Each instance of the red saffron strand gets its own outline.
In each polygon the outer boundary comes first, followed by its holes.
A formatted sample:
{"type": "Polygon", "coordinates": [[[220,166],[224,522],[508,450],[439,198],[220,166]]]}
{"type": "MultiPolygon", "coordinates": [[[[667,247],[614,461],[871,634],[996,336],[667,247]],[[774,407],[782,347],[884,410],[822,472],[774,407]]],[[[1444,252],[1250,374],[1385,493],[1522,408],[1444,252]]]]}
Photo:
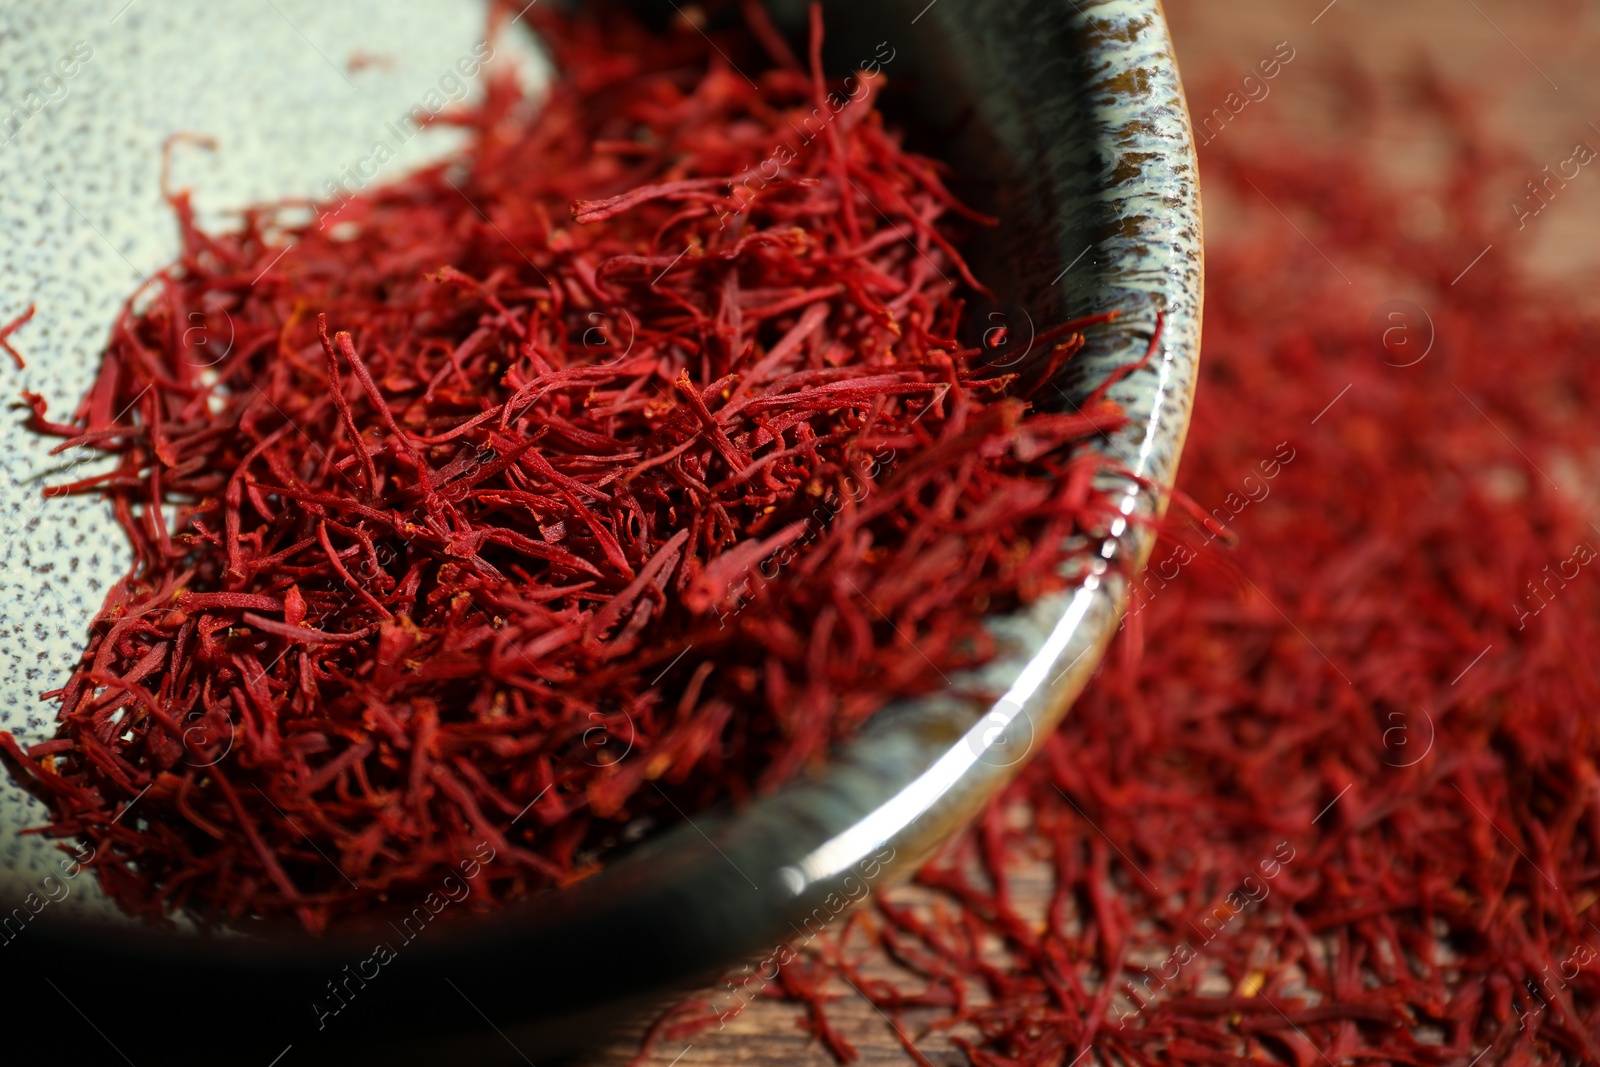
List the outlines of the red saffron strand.
{"type": "Polygon", "coordinates": [[[10,343],[10,338],[15,332],[32,319],[35,313],[35,307],[31,302],[23,313],[0,328],[0,345],[14,361],[18,370],[25,369],[25,363],[22,357],[10,343]]]}

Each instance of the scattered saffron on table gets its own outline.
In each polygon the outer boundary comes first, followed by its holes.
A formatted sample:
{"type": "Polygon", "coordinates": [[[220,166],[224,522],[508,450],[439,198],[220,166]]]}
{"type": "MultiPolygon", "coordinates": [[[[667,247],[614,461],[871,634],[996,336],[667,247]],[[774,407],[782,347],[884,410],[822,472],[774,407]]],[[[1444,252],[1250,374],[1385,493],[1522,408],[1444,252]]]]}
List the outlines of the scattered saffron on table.
{"type": "Polygon", "coordinates": [[[997,374],[961,342],[963,300],[979,290],[953,243],[986,224],[947,191],[942,165],[904,149],[873,107],[884,78],[863,75],[820,137],[790,123],[827,99],[816,13],[809,70],[745,32],[707,36],[682,20],[658,36],[614,14],[562,21],[536,10],[561,75],[531,121],[510,77],[494,78],[482,105],[452,116],[473,138],[462,157],[336,204],[252,207],[235,232],[207,233],[176,194],[183,253],[118,318],[94,385],[65,423],[30,395],[33,428],[111,457],[109,469],[49,491],[107,498],[133,547],[134,566],[108,595],[80,664],[59,690],[59,734],[27,744],[0,733],[16,771],[51,805],[50,833],[88,839],[101,885],[123,909],[159,924],[182,912],[205,926],[292,919],[310,931],[421,895],[482,842],[493,848],[474,907],[583,879],[622,841],[713,802],[738,801],[793,777],[892,699],[929,690],[993,653],[980,619],[1070,580],[1070,540],[1113,514],[1096,484],[1105,462],[1081,444],[1121,424],[1120,409],[1102,396],[1066,414],[1024,400],[1102,318],[1058,326],[1028,366],[997,374]]]}
{"type": "MultiPolygon", "coordinates": [[[[1513,254],[1520,246],[1495,194],[1538,168],[1478,133],[1480,105],[1432,84],[1413,102],[1451,156],[1437,185],[1397,190],[1378,164],[1350,151],[1229,141],[1201,154],[1209,194],[1232,193],[1263,222],[1246,237],[1210,244],[1202,375],[1180,483],[1207,521],[1157,547],[1150,572],[1136,584],[1127,627],[1087,693],[1010,790],[915,880],[809,944],[796,980],[757,990],[798,1000],[819,1040],[846,1062],[863,1036],[984,1067],[1150,1064],[1471,1065],[1600,1063],[1600,480],[1593,413],[1600,404],[1600,318],[1560,286],[1519,275],[1513,254]],[[1420,196],[1453,225],[1437,237],[1406,236],[1420,196]],[[877,1011],[840,1010],[864,996],[877,1011]]],[[[664,1064],[694,1032],[743,1010],[746,985],[731,985],[657,1032],[664,1064]]],[[[1372,84],[1357,83],[1341,99],[1376,99],[1372,84]]]]}

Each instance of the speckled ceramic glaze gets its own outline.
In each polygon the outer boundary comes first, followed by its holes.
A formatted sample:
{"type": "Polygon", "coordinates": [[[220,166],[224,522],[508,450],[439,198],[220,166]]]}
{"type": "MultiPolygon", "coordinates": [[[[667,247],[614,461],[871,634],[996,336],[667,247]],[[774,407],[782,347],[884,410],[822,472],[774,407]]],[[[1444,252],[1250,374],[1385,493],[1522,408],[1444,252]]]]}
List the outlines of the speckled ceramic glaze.
{"type": "MultiPolygon", "coordinates": [[[[1004,654],[942,695],[887,709],[819,775],[733,813],[709,813],[661,833],[583,884],[482,922],[448,925],[408,942],[336,1012],[327,987],[373,957],[372,938],[289,944],[151,933],[114,918],[88,874],[0,941],[6,997],[91,1022],[118,1049],[160,1049],[160,1061],[257,1062],[291,1049],[295,1062],[512,1062],[603,1034],[610,1021],[741,960],[769,960],[783,940],[809,937],[875,888],[908,874],[1009,779],[1080,693],[1122,617],[1128,582],[1150,547],[1136,516],[1157,513],[1164,501],[1131,479],[1111,482],[1126,515],[1086,548],[1094,561],[1078,586],[990,624],[1004,654]],[[225,991],[185,1017],[173,1041],[154,1043],[137,1001],[92,978],[111,974],[154,990],[225,991]]],[[[443,1],[181,5],[172,0],[17,0],[0,12],[0,105],[24,117],[3,146],[0,322],[35,301],[39,315],[13,339],[30,361],[9,383],[67,405],[85,388],[119,301],[176,249],[157,183],[161,142],[177,131],[215,136],[218,151],[177,146],[173,168],[209,213],[263,198],[317,195],[481,39],[481,9],[443,1]],[[389,58],[352,74],[352,52],[389,58]]],[[[1197,366],[1202,272],[1198,187],[1189,121],[1158,0],[893,0],[828,6],[830,65],[840,70],[886,46],[896,116],[963,175],[966,195],[1002,221],[973,259],[1000,299],[978,313],[1008,330],[1021,361],[1031,336],[1068,317],[1122,308],[1055,385],[1063,408],[1148,348],[1159,312],[1164,320],[1152,360],[1114,388],[1131,422],[1102,446],[1145,484],[1169,484],[1182,446],[1197,366]]],[[[49,737],[54,709],[37,698],[66,675],[90,618],[128,556],[106,509],[86,499],[38,505],[37,490],[65,466],[14,417],[0,421],[0,722],[27,742],[49,737]]],[[[43,821],[43,809],[6,779],[0,780],[0,912],[21,904],[58,862],[53,847],[18,830],[43,821]]],[[[396,173],[450,147],[429,134],[387,165],[396,173]]],[[[538,60],[506,43],[499,52],[537,78],[538,60]]],[[[779,21],[798,26],[803,4],[773,3],[779,21]]]]}

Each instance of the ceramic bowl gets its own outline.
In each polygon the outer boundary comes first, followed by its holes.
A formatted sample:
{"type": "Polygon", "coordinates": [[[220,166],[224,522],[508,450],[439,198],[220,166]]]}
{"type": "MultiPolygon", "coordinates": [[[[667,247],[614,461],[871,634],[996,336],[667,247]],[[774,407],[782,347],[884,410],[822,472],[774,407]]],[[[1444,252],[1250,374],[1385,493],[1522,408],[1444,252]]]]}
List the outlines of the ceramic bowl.
{"type": "MultiPolygon", "coordinates": [[[[517,1063],[605,1036],[619,1020],[745,960],[763,970],[783,942],[811,937],[872,891],[907,875],[1011,779],[1080,693],[1123,616],[1129,583],[1148,555],[1148,532],[1132,518],[1158,513],[1165,502],[1143,486],[1171,484],[1185,434],[1197,367],[1202,280],[1200,211],[1193,141],[1168,32],[1157,0],[888,0],[875,4],[828,3],[830,67],[886,56],[895,119],[960,172],[962,193],[1002,221],[972,252],[976,271],[1003,298],[977,314],[1007,329],[1018,361],[1035,333],[1069,317],[1122,308],[1059,379],[1050,402],[1070,407],[1111,370],[1139,358],[1163,318],[1153,360],[1114,388],[1131,421],[1099,445],[1139,478],[1112,482],[1125,516],[1087,548],[1095,562],[1078,586],[990,623],[1003,654],[954,688],[995,693],[988,703],[935,695],[884,710],[818,774],[733,812],[705,812],[650,839],[577,888],[543,894],[522,907],[405,942],[370,982],[371,939],[286,942],[164,934],[89,918],[109,911],[86,876],[60,901],[3,935],[7,1009],[74,1047],[111,1045],[134,1062],[239,1062],[517,1063]]],[[[172,255],[152,172],[162,136],[184,127],[219,136],[219,151],[189,164],[212,206],[318,190],[383,117],[400,113],[479,31],[481,10],[431,3],[273,3],[250,15],[144,0],[129,5],[14,3],[15,32],[0,41],[7,107],[81,37],[95,54],[11,135],[12,175],[0,203],[18,227],[8,242],[3,319],[38,290],[42,325],[25,339],[35,360],[17,383],[63,401],[82,393],[116,304],[138,276],[172,255]],[[334,46],[395,54],[399,68],[352,76],[334,46]]],[[[66,673],[91,614],[125,563],[118,532],[92,501],[38,507],[46,446],[6,419],[0,509],[8,532],[0,680],[6,726],[31,741],[49,736],[51,711],[36,695],[66,673]]],[[[20,906],[57,858],[46,843],[15,831],[42,822],[42,809],[8,782],[0,790],[1,889],[20,906]]],[[[779,23],[798,30],[803,4],[774,3],[779,23]]]]}

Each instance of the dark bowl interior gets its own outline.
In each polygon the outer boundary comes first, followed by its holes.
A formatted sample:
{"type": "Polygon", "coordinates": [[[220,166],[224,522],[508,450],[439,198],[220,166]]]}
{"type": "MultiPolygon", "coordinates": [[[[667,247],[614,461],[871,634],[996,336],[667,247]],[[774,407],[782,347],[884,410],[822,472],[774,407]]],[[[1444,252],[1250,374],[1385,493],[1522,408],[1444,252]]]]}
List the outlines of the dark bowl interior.
{"type": "MultiPolygon", "coordinates": [[[[982,709],[905,707],[882,714],[826,774],[737,813],[708,813],[658,835],[579,888],[545,895],[492,919],[442,925],[399,952],[370,983],[373,938],[275,942],[177,937],[136,930],[52,924],[47,913],[28,936],[0,948],[11,1048],[26,1047],[24,1032],[64,1037],[96,1062],[166,1063],[185,1062],[282,1063],[519,1063],[604,1037],[617,1023],[744,960],[761,960],[834,897],[857,901],[851,868],[794,878],[795,863],[885,806],[962,738],[982,709]],[[70,1005],[48,979],[68,973],[75,996],[70,1005]],[[331,1017],[333,985],[348,1005],[331,1017]]],[[[827,4],[829,69],[845,72],[886,46],[893,50],[886,107],[917,146],[950,162],[966,198],[1001,221],[969,247],[975,270],[996,292],[995,313],[1043,327],[1069,317],[1119,307],[1127,312],[1058,383],[1061,405],[1069,404],[1087,379],[1145,349],[1157,309],[1168,315],[1164,344],[1152,371],[1120,387],[1136,425],[1105,444],[1158,484],[1172,475],[1186,419],[1198,322],[1199,238],[1188,127],[1157,3],[1140,2],[895,0],[827,4]]],[[[883,881],[905,875],[1015,771],[1000,767],[929,803],[914,833],[899,825],[884,835],[883,881]]],[[[1081,686],[1118,620],[1121,598],[1109,579],[1076,638],[1086,664],[1043,698],[1035,721],[1051,727],[1081,686]]],[[[1110,531],[1129,566],[1143,561],[1142,535],[1125,528],[1110,531]]],[[[780,24],[800,38],[805,5],[784,0],[771,5],[780,24]]],[[[1158,510],[1161,502],[1132,491],[1129,504],[1158,510]]]]}

